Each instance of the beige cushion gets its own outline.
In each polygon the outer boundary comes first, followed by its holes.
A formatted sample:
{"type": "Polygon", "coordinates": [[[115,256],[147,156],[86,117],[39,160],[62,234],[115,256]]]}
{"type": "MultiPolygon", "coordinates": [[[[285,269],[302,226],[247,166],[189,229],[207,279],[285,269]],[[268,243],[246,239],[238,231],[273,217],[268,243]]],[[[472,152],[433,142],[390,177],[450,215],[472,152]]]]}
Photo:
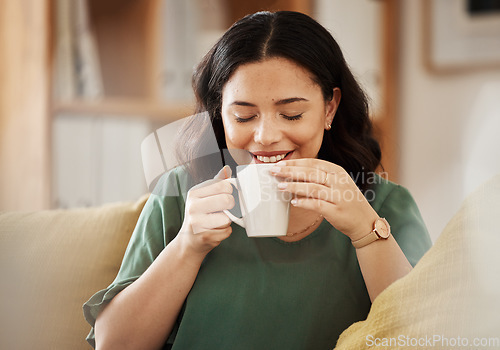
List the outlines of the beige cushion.
{"type": "Polygon", "coordinates": [[[147,195],[135,203],[131,202],[106,205],[98,208],[46,211],[27,213],[18,212],[0,213],[0,275],[2,279],[2,296],[0,300],[0,327],[2,334],[0,341],[0,349],[89,349],[85,338],[91,328],[83,318],[82,305],[92,294],[108,285],[114,278],[118,270],[128,241],[147,198],[147,195]]]}
{"type": "Polygon", "coordinates": [[[500,175],[497,176],[481,187],[466,200],[459,211],[448,224],[434,245],[407,276],[395,282],[376,298],[366,320],[354,324],[341,334],[335,349],[339,350],[367,348],[371,345],[379,348],[444,349],[483,349],[500,348],[500,324],[497,319],[500,312],[500,260],[498,252],[500,245],[499,215],[500,191],[500,175]],[[471,344],[476,338],[483,342],[490,337],[497,337],[495,346],[472,346],[471,344]]]}

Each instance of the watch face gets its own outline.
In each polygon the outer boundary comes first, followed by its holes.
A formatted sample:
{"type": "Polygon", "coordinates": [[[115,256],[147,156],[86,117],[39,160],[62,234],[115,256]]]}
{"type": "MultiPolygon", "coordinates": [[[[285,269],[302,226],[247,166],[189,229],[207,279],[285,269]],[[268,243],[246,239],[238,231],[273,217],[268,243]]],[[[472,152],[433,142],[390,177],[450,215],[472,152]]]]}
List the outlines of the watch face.
{"type": "Polygon", "coordinates": [[[381,218],[377,220],[375,224],[375,230],[380,237],[383,238],[388,238],[390,233],[390,227],[388,223],[384,218],[381,218]]]}

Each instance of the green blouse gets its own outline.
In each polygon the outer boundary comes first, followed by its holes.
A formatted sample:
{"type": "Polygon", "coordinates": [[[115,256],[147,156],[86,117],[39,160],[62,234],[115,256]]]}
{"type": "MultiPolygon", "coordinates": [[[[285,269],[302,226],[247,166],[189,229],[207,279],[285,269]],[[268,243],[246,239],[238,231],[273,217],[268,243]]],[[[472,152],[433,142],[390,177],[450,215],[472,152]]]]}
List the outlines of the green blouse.
{"type": "MultiPolygon", "coordinates": [[[[341,332],[354,322],[366,319],[371,303],[357,260],[355,251],[348,238],[324,220],[312,234],[297,242],[287,243],[277,238],[248,238],[243,228],[233,224],[233,234],[206,256],[167,343],[165,349],[232,349],[301,349],[333,349],[341,332]]],[[[183,170],[177,168],[163,177],[160,190],[151,195],[142,212],[130,241],[117,277],[107,289],[98,292],[83,306],[85,318],[93,326],[100,309],[118,293],[138,278],[150,265],[166,245],[175,237],[183,221],[187,176],[183,170]]],[[[411,264],[414,265],[431,246],[431,241],[414,200],[405,188],[378,177],[367,197],[378,214],[389,221],[393,235],[411,264]]],[[[86,340],[95,347],[93,328],[86,340]]]]}

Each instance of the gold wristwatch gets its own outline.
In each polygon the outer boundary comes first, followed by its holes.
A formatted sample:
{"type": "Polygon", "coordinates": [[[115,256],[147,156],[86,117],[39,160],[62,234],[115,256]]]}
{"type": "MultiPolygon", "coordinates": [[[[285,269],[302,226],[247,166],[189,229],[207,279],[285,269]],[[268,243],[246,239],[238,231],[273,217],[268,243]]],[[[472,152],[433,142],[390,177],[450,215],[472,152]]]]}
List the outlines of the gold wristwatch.
{"type": "Polygon", "coordinates": [[[352,241],[352,245],[357,249],[361,248],[375,241],[382,239],[387,239],[390,235],[391,231],[390,230],[390,226],[385,218],[378,218],[374,223],[374,227],[372,231],[367,235],[355,241],[352,241]]]}

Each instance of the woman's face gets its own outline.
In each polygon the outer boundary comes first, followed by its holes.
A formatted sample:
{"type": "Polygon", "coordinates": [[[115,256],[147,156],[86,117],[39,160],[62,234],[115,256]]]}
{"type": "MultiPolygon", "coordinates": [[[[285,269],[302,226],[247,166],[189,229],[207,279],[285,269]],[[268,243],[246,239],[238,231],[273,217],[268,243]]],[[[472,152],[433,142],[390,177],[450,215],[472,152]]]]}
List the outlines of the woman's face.
{"type": "Polygon", "coordinates": [[[335,87],[333,99],[325,102],[320,86],[313,81],[310,72],[286,58],[272,58],[259,62],[242,65],[233,74],[223,88],[222,95],[222,107],[221,111],[228,150],[240,149],[250,152],[254,163],[274,163],[283,159],[316,158],[322,143],[323,132],[332,121],[340,99],[340,90],[335,87]]]}

